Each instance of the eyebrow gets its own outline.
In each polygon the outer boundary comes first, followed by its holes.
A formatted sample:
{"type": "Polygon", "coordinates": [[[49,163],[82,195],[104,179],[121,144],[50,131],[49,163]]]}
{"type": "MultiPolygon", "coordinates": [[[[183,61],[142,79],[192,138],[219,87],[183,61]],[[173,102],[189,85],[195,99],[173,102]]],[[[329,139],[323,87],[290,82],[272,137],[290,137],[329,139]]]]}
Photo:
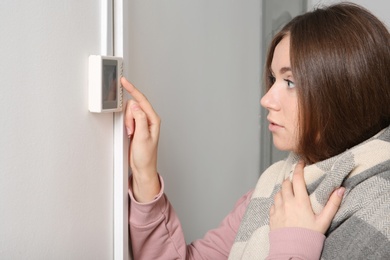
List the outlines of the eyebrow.
{"type": "MultiPolygon", "coordinates": [[[[292,67],[282,67],[279,71],[280,74],[284,74],[284,73],[292,71],[291,68],[292,67]]],[[[274,74],[273,70],[270,68],[270,70],[271,74],[274,74]]]]}
{"type": "Polygon", "coordinates": [[[280,69],[280,73],[283,74],[292,70],[291,69],[290,67],[283,67],[280,69]]]}

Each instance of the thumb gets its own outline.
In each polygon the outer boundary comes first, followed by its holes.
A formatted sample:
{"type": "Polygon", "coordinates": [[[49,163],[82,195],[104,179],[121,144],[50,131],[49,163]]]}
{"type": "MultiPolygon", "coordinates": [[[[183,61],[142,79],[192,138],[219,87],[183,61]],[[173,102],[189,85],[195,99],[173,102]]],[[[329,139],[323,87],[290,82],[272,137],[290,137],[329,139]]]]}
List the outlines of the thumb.
{"type": "Polygon", "coordinates": [[[324,234],[329,227],[341,204],[345,189],[344,187],[340,187],[334,191],[333,192],[330,197],[324,208],[318,217],[321,224],[322,228],[321,232],[324,234]]]}
{"type": "Polygon", "coordinates": [[[149,130],[148,121],[147,117],[145,113],[137,102],[133,100],[130,101],[130,106],[131,112],[134,118],[135,123],[134,138],[138,138],[145,139],[149,137],[149,130]]]}

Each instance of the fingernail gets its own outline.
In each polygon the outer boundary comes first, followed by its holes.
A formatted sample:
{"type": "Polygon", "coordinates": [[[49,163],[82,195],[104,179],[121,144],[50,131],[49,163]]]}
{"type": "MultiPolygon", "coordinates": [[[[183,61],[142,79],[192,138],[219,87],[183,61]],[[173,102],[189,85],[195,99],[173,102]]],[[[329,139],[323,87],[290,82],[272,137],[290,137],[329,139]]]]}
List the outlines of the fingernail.
{"type": "Polygon", "coordinates": [[[344,187],[340,187],[337,191],[337,195],[340,197],[342,197],[344,195],[345,189],[344,187]]]}

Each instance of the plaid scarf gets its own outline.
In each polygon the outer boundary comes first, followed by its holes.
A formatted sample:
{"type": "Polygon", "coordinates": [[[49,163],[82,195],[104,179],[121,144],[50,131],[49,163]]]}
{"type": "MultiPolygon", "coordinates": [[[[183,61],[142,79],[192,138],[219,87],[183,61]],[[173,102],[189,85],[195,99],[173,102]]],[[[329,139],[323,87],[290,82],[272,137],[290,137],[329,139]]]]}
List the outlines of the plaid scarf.
{"type": "MultiPolygon", "coordinates": [[[[362,143],[338,155],[317,163],[305,167],[304,172],[305,180],[314,212],[318,214],[323,208],[332,192],[338,187],[342,186],[346,188],[342,203],[327,232],[321,259],[390,259],[390,126],[376,135],[362,143]]],[[[269,211],[276,193],[280,190],[283,180],[291,177],[299,157],[292,152],[286,160],[278,162],[269,167],[261,176],[242,220],[228,259],[265,259],[269,250],[269,211]]]]}

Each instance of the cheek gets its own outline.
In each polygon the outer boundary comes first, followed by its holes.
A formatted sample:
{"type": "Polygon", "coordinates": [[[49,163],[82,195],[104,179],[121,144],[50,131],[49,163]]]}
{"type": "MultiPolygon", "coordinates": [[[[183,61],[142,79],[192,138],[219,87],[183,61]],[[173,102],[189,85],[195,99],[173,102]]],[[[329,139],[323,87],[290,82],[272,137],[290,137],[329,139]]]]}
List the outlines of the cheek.
{"type": "Polygon", "coordinates": [[[292,116],[292,127],[294,127],[296,132],[298,132],[299,126],[299,119],[298,112],[297,110],[295,111],[294,112],[292,116]]]}
{"type": "Polygon", "coordinates": [[[289,99],[285,99],[284,105],[285,104],[284,108],[285,116],[288,120],[291,128],[292,127],[297,128],[299,124],[299,116],[298,114],[299,112],[297,100],[295,96],[290,96],[289,99]]]}
{"type": "Polygon", "coordinates": [[[299,142],[299,121],[298,106],[296,102],[292,102],[289,106],[288,110],[287,108],[288,114],[285,114],[289,121],[289,129],[291,144],[294,151],[296,149],[299,142]]]}

